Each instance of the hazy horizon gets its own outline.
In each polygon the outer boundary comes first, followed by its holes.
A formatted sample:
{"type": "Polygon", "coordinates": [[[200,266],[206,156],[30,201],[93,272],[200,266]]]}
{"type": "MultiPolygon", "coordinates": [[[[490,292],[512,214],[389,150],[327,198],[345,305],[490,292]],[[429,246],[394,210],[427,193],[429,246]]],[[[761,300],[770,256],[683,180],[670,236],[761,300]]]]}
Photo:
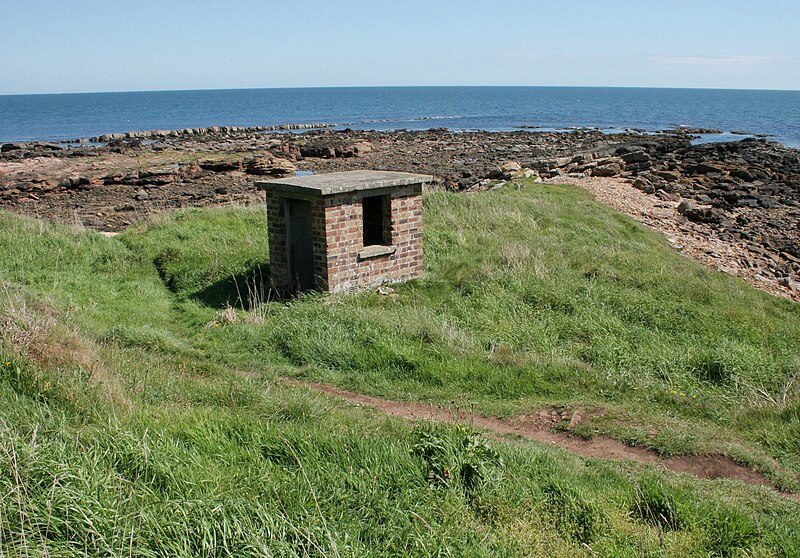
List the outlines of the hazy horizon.
{"type": "Polygon", "coordinates": [[[142,1],[135,3],[111,3],[95,0],[68,3],[57,0],[6,0],[0,27],[4,42],[2,94],[38,94],[331,87],[425,87],[450,86],[567,87],[621,87],[697,89],[800,90],[800,42],[795,27],[800,18],[800,4],[787,0],[768,0],[764,2],[667,0],[657,4],[620,0],[610,6],[587,0],[567,0],[557,3],[534,0],[499,0],[491,5],[473,0],[409,1],[402,4],[345,0],[335,3],[310,0],[300,9],[286,3],[234,0],[223,5],[208,0],[142,1]]]}
{"type": "Polygon", "coordinates": [[[495,85],[491,84],[475,85],[426,85],[349,85],[327,86],[292,86],[270,87],[223,87],[188,89],[153,89],[131,90],[81,91],[14,93],[0,94],[0,96],[64,95],[144,93],[177,92],[271,90],[316,89],[342,89],[421,88],[531,88],[608,89],[645,89],[688,90],[750,91],[799,92],[799,89],[747,88],[725,87],[678,87],[644,86],[571,85],[495,85]]]}

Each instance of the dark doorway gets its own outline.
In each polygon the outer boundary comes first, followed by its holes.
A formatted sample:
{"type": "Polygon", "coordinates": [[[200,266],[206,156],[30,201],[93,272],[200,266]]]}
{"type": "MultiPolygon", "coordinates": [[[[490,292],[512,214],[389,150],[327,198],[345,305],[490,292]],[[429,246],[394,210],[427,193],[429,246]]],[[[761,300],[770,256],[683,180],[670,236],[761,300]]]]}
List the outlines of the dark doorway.
{"type": "Polygon", "coordinates": [[[305,200],[293,199],[286,199],[287,230],[288,281],[290,290],[297,292],[315,288],[314,275],[314,262],[312,232],[311,202],[305,200]]]}

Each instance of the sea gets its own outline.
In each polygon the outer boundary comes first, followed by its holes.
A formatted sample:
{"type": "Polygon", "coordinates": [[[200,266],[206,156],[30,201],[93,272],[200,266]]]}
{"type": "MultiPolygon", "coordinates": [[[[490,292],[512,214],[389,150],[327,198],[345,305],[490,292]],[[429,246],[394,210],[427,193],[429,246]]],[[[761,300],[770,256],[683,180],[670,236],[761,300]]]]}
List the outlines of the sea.
{"type": "Polygon", "coordinates": [[[584,128],[613,132],[632,129],[651,132],[680,127],[716,129],[723,133],[700,136],[697,141],[734,141],[750,135],[763,136],[800,149],[800,91],[590,87],[462,87],[372,87],[239,89],[21,95],[0,95],[0,142],[35,141],[67,142],[109,133],[162,129],[167,130],[216,126],[265,126],[301,123],[324,123],[352,129],[381,130],[445,128],[456,131],[509,131],[518,130],[565,131],[584,128]]]}

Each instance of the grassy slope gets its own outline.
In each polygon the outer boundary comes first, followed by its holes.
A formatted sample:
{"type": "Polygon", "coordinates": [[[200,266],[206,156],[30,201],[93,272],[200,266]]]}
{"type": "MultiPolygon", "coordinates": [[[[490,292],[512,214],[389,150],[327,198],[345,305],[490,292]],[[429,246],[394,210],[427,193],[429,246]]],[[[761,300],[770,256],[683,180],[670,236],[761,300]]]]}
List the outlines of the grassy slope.
{"type": "Polygon", "coordinates": [[[398,287],[396,298],[373,295],[309,295],[290,303],[269,302],[249,311],[221,312],[226,300],[260,301],[264,295],[256,286],[267,264],[263,213],[247,209],[179,212],[110,239],[3,215],[0,229],[4,363],[0,363],[0,525],[0,549],[60,552],[224,554],[329,555],[572,555],[592,549],[602,555],[636,555],[640,546],[651,553],[788,555],[800,548],[798,504],[734,482],[701,483],[638,465],[601,463],[533,445],[496,446],[502,465],[459,429],[436,428],[426,438],[411,426],[274,384],[276,374],[315,379],[386,397],[451,402],[506,416],[548,405],[601,409],[602,415],[580,427],[584,436],[604,432],[669,453],[722,452],[762,468],[779,484],[797,488],[800,401],[792,383],[800,372],[800,312],[797,305],[755,292],[733,278],[709,272],[673,253],[661,239],[570,188],[537,186],[524,192],[504,191],[475,196],[436,194],[426,196],[426,279],[398,287]],[[476,489],[459,473],[445,486],[431,486],[426,477],[444,462],[456,472],[464,461],[486,473],[476,489]],[[413,455],[413,443],[432,439],[442,454],[413,455]]]}

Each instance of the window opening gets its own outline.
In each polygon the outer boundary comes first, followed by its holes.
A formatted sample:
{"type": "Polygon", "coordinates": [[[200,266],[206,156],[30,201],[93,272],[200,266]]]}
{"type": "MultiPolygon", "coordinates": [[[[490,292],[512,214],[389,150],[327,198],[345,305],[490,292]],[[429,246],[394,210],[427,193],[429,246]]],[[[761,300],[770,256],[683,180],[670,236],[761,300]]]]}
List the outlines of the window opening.
{"type": "Polygon", "coordinates": [[[363,246],[380,245],[387,245],[391,244],[390,233],[390,196],[384,195],[382,196],[371,196],[362,198],[363,224],[363,246]]]}

